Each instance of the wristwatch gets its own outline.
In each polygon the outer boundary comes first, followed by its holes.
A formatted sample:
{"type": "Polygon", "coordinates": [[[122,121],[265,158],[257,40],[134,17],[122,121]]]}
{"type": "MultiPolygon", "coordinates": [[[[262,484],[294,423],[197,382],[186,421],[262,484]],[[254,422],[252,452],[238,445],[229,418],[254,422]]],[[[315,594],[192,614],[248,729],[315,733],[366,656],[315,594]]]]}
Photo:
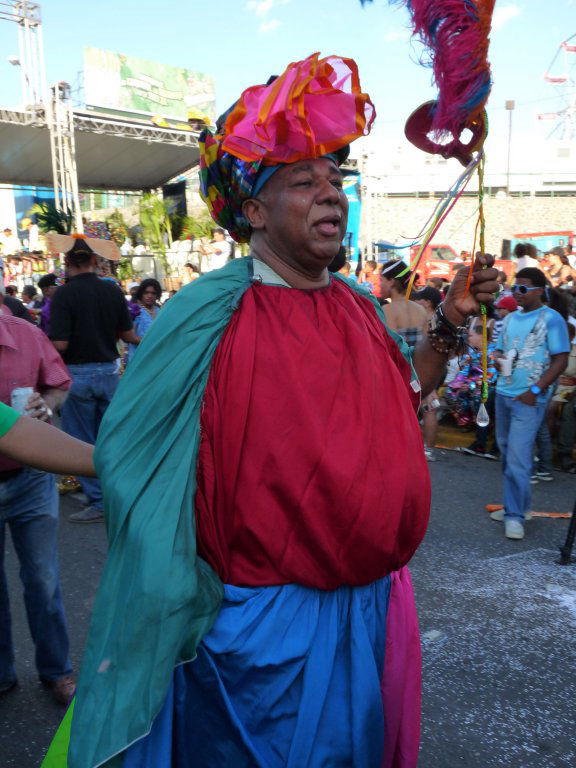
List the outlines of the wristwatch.
{"type": "Polygon", "coordinates": [[[530,388],[530,392],[535,395],[537,395],[541,394],[541,388],[537,385],[532,385],[530,388]]]}

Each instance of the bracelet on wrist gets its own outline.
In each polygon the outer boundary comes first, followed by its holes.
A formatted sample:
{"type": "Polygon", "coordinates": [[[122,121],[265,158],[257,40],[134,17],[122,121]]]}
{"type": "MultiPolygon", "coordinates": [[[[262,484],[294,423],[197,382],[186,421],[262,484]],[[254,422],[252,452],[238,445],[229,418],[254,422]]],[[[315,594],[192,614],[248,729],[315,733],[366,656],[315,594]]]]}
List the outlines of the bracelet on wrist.
{"type": "Polygon", "coordinates": [[[429,322],[429,328],[427,336],[430,345],[438,354],[447,355],[460,353],[465,349],[468,330],[466,326],[456,326],[445,317],[442,304],[440,304],[435,311],[429,322]]]}
{"type": "Polygon", "coordinates": [[[448,333],[455,335],[459,334],[466,326],[457,326],[448,319],[444,311],[444,301],[438,305],[438,306],[432,316],[431,321],[433,328],[441,329],[448,333]]]}
{"type": "Polygon", "coordinates": [[[428,341],[433,350],[439,354],[447,356],[461,354],[465,348],[465,340],[458,336],[454,337],[445,336],[434,330],[430,329],[427,334],[428,341]]]}

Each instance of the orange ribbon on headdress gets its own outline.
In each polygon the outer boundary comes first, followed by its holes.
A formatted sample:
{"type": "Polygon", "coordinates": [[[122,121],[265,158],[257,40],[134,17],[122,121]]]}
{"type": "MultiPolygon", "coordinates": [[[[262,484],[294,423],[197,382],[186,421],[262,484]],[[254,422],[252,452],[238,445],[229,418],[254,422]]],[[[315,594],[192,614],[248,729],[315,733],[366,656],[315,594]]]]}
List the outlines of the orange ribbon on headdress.
{"type": "Polygon", "coordinates": [[[318,158],[342,148],[361,136],[368,134],[376,115],[375,109],[368,95],[361,91],[357,66],[353,60],[332,56],[322,59],[315,53],[303,61],[290,64],[282,75],[268,85],[259,85],[246,89],[225,120],[221,149],[246,162],[260,161],[265,165],[296,162],[300,160],[318,158]]]}

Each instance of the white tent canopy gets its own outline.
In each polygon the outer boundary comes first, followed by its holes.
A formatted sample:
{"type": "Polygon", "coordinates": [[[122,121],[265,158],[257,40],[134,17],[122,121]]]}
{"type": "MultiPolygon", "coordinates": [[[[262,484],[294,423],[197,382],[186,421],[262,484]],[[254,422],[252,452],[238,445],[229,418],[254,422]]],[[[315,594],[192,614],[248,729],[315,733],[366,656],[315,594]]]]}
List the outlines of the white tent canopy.
{"type": "MultiPolygon", "coordinates": [[[[157,127],[149,122],[120,119],[94,113],[74,111],[77,177],[79,189],[137,190],[157,188],[184,173],[197,164],[199,155],[196,132],[157,127]]],[[[46,122],[37,115],[32,119],[28,113],[0,109],[0,184],[52,186],[53,182],[49,132],[46,122]]]]}

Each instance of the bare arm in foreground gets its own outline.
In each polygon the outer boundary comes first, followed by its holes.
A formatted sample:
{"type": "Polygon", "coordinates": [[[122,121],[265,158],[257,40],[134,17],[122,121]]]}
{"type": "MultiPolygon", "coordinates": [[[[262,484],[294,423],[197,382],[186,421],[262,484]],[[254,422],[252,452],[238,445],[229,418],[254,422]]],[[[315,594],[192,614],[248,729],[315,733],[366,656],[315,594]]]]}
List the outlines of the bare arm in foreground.
{"type": "Polygon", "coordinates": [[[6,434],[0,438],[0,452],[14,460],[49,472],[87,476],[96,476],[93,461],[93,446],[76,439],[56,428],[35,418],[25,416],[20,418],[6,434]]]}

